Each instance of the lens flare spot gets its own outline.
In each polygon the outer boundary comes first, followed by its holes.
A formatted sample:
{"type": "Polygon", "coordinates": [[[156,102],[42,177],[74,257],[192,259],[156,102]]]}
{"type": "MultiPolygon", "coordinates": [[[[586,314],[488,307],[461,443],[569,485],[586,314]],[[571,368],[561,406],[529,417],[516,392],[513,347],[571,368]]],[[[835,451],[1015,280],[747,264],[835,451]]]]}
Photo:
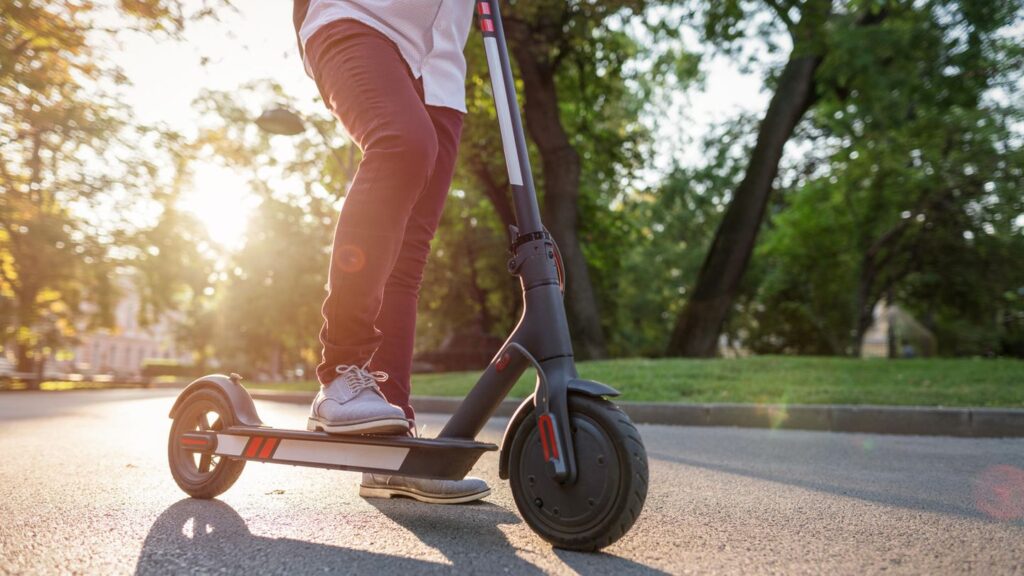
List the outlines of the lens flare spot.
{"type": "Polygon", "coordinates": [[[343,245],[337,248],[335,255],[335,262],[343,272],[350,273],[358,272],[364,268],[366,261],[365,253],[360,247],[352,245],[343,245]]]}
{"type": "Polygon", "coordinates": [[[787,405],[783,403],[766,407],[766,410],[771,429],[776,430],[781,428],[789,418],[789,415],[787,405]]]}
{"type": "Polygon", "coordinates": [[[974,494],[977,509],[993,519],[1004,521],[1012,521],[1024,519],[1024,470],[1010,465],[998,465],[985,469],[974,482],[974,494]]]}

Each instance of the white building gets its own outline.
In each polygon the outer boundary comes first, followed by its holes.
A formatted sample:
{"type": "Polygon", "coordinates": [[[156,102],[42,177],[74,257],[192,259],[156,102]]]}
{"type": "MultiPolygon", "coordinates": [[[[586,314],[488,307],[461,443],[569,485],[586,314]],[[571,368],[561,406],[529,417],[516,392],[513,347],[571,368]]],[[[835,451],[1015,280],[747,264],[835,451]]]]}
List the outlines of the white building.
{"type": "Polygon", "coordinates": [[[139,376],[146,360],[172,360],[184,364],[192,364],[192,357],[188,351],[179,349],[175,341],[175,329],[177,314],[170,312],[161,316],[157,322],[147,326],[140,325],[138,318],[141,305],[141,300],[130,278],[123,278],[118,283],[121,296],[114,310],[114,328],[80,333],[78,345],[73,348],[71,359],[61,363],[64,371],[91,374],[115,374],[119,376],[139,376]]]}
{"type": "Polygon", "coordinates": [[[885,358],[889,356],[890,338],[895,338],[893,345],[898,357],[935,356],[936,350],[936,340],[933,334],[910,314],[895,304],[889,304],[882,299],[873,309],[873,323],[865,333],[862,341],[861,356],[865,358],[885,358]]]}

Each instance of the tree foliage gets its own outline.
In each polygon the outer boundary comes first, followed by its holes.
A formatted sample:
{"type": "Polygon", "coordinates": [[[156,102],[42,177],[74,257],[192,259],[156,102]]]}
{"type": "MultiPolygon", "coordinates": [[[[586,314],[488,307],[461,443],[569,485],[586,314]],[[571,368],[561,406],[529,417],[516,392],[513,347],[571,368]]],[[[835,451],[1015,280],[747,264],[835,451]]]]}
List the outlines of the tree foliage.
{"type": "Polygon", "coordinates": [[[735,304],[746,297],[742,283],[774,188],[818,189],[815,199],[777,198],[786,212],[772,224],[784,229],[798,222],[805,226],[784,243],[785,231],[776,234],[775,251],[791,261],[793,276],[773,269],[766,280],[779,297],[757,305],[770,311],[757,326],[765,349],[787,349],[787,339],[778,339],[778,331],[790,329],[810,352],[856,353],[879,298],[923,262],[916,255],[927,248],[917,240],[962,234],[964,223],[921,212],[941,210],[949,217],[949,197],[976,199],[996,183],[962,171],[989,168],[997,181],[1014,175],[1005,163],[1014,153],[1005,146],[1014,139],[1004,110],[984,104],[991,91],[1020,72],[1019,44],[1001,36],[1019,15],[1020,2],[939,1],[935,2],[753,2],[739,0],[722,3],[697,3],[707,38],[729,50],[736,47],[743,31],[759,25],[766,47],[776,48],[780,32],[793,45],[784,67],[769,67],[766,83],[775,93],[762,122],[743,182],[738,185],[701,270],[693,294],[679,318],[670,346],[670,352],[703,355],[715,354],[718,336],[735,304]],[[794,143],[811,152],[796,176],[778,172],[784,145],[795,138],[794,143]],[[799,245],[830,260],[838,270],[849,262],[855,276],[807,267],[814,258],[795,249],[799,245]],[[844,282],[855,284],[853,304],[840,305],[838,286],[844,282]],[[983,136],[972,124],[1001,123],[1003,130],[983,136]],[[915,226],[899,221],[906,212],[931,233],[917,235],[915,226]],[[841,230],[847,233],[823,243],[821,237],[841,230]],[[805,103],[787,112],[787,106],[802,99],[805,103]],[[855,310],[856,321],[847,323],[849,310],[855,310]],[[838,212],[821,213],[824,206],[838,212]]]}
{"type": "MultiPolygon", "coordinates": [[[[181,179],[163,167],[180,167],[171,157],[159,162],[171,134],[136,125],[115,89],[127,79],[95,47],[100,38],[120,32],[105,26],[104,7],[91,2],[16,0],[4,4],[0,41],[0,209],[0,308],[6,312],[0,321],[3,343],[14,346],[19,371],[28,372],[86,323],[108,321],[112,292],[111,271],[139,250],[147,250],[135,235],[158,216],[160,200],[151,204],[154,195],[173,194],[181,179]]],[[[174,0],[125,0],[120,3],[127,27],[172,33],[178,32],[189,18],[202,17],[209,6],[187,13],[182,2],[174,0]]]]}
{"type": "MultiPolygon", "coordinates": [[[[896,302],[935,334],[942,354],[1024,354],[1024,123],[1021,91],[1024,63],[1020,0],[854,0],[592,1],[520,0],[502,3],[544,218],[570,265],[567,300],[576,348],[582,357],[656,355],[699,341],[701,351],[717,350],[721,342],[756,352],[856,355],[878,302],[896,302]],[[745,114],[714,126],[704,139],[705,161],[654,174],[652,157],[673,143],[655,141],[650,128],[673,95],[698,76],[698,57],[681,47],[692,26],[704,56],[725,55],[745,69],[759,69],[772,102],[761,117],[745,114]]],[[[289,138],[262,133],[253,121],[263,110],[287,103],[287,91],[270,81],[255,81],[237,90],[205,93],[194,103],[202,118],[195,137],[137,124],[117,93],[125,77],[96,47],[97,39],[115,34],[98,3],[16,0],[5,4],[0,49],[0,328],[25,372],[84,329],[110,325],[120,272],[132,269],[144,323],[171,309],[180,312],[179,338],[201,365],[235,366],[266,375],[310,374],[320,352],[317,337],[333,227],[359,154],[334,119],[299,102],[307,131],[289,138]],[[177,200],[195,186],[190,173],[198,161],[243,173],[256,202],[245,240],[230,248],[216,245],[177,200]]],[[[417,349],[436,349],[452,334],[469,331],[501,337],[514,325],[521,302],[517,282],[504,270],[509,226],[515,220],[480,39],[472,36],[468,47],[467,116],[456,177],[421,289],[417,349]]],[[[121,26],[167,37],[177,35],[191,19],[216,16],[228,2],[120,0],[121,26]]]]}
{"type": "MultiPolygon", "coordinates": [[[[822,155],[813,161],[820,166],[811,176],[797,180],[786,193],[786,210],[775,218],[758,255],[767,270],[756,297],[764,309],[756,315],[755,348],[770,351],[842,354],[857,354],[877,303],[884,298],[906,303],[940,333],[954,309],[961,322],[968,319],[992,336],[984,344],[965,347],[959,352],[999,353],[999,334],[1010,329],[998,319],[1020,313],[1006,297],[1022,286],[1018,267],[1006,266],[1021,244],[1019,218],[1022,205],[1022,141],[1014,127],[1020,120],[1020,107],[1000,103],[1001,87],[1021,77],[1020,46],[1006,41],[999,33],[1019,8],[1015,3],[964,2],[898,7],[880,27],[859,29],[840,37],[821,67],[822,97],[813,118],[816,129],[808,140],[822,155]]],[[[939,340],[955,347],[956,337],[939,340]]]]}

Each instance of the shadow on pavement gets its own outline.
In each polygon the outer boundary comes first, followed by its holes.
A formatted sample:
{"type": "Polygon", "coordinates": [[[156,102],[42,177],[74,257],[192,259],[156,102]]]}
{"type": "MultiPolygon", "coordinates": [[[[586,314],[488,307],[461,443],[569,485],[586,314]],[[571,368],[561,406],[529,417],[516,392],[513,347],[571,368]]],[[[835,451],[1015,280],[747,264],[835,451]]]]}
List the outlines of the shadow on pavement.
{"type": "MultiPolygon", "coordinates": [[[[885,505],[920,511],[1005,523],[1007,519],[1000,519],[980,510],[979,500],[992,500],[980,492],[980,488],[1011,499],[1024,497],[1024,480],[1012,485],[985,487],[977,479],[984,475],[985,466],[979,465],[974,473],[964,471],[951,478],[939,480],[899,469],[894,465],[889,469],[876,463],[873,468],[865,468],[875,473],[870,475],[855,475],[844,469],[832,469],[826,466],[811,468],[799,465],[799,454],[794,454],[792,463],[776,459],[769,466],[751,459],[744,462],[710,462],[697,457],[685,457],[649,451],[650,460],[660,460],[813,490],[885,505]]],[[[1015,520],[1009,521],[1024,526],[1024,518],[1015,520]]]]}
{"type": "Polygon", "coordinates": [[[174,504],[159,516],[147,535],[136,568],[135,574],[202,573],[397,573],[416,574],[428,572],[448,572],[450,568],[442,564],[283,538],[279,539],[252,535],[244,521],[232,507],[220,501],[186,498],[174,504]]]}
{"type": "Polygon", "coordinates": [[[578,574],[632,574],[659,575],[667,575],[667,573],[624,558],[614,556],[605,552],[587,553],[555,549],[554,554],[578,574]]]}
{"type": "MultiPolygon", "coordinates": [[[[523,523],[519,516],[499,506],[485,502],[459,506],[441,507],[400,499],[389,500],[373,499],[367,501],[389,518],[413,533],[423,542],[441,552],[452,564],[451,569],[455,572],[505,572],[511,574],[544,574],[542,570],[518,555],[498,526],[523,523]],[[486,557],[485,563],[480,563],[480,556],[486,557]],[[472,541],[472,546],[467,547],[466,541],[472,541]]],[[[582,553],[555,549],[554,554],[570,568],[580,574],[666,574],[633,561],[604,553],[582,553]]],[[[537,538],[544,550],[550,549],[537,538]]]]}
{"type": "MultiPolygon", "coordinates": [[[[500,525],[521,523],[520,517],[499,506],[483,503],[443,508],[404,500],[369,500],[375,508],[447,558],[449,563],[439,563],[291,539],[258,536],[251,533],[242,517],[230,506],[220,501],[185,498],[172,505],[157,518],[146,537],[135,570],[136,575],[179,573],[327,573],[406,574],[475,572],[480,573],[539,574],[543,571],[519,555],[500,529],[500,525]]],[[[556,551],[556,556],[577,573],[643,574],[663,574],[643,565],[607,554],[590,554],[556,551]]]]}
{"type": "Polygon", "coordinates": [[[497,567],[511,574],[542,574],[541,570],[516,554],[515,549],[498,526],[521,523],[520,518],[502,507],[486,502],[452,506],[442,506],[426,504],[404,499],[367,499],[369,503],[385,516],[411,532],[425,544],[437,550],[452,563],[451,570],[458,572],[468,568],[467,564],[479,564],[478,569],[487,565],[497,567]]]}

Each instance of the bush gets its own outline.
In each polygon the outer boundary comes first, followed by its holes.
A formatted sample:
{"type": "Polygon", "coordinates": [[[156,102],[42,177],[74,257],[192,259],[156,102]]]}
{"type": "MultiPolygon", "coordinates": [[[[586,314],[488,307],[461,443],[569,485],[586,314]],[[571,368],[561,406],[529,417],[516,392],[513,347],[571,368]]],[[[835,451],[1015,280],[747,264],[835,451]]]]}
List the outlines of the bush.
{"type": "Polygon", "coordinates": [[[185,377],[192,378],[200,376],[198,367],[190,364],[183,364],[174,360],[148,360],[143,363],[142,372],[143,377],[154,378],[162,376],[166,376],[185,377]]]}

